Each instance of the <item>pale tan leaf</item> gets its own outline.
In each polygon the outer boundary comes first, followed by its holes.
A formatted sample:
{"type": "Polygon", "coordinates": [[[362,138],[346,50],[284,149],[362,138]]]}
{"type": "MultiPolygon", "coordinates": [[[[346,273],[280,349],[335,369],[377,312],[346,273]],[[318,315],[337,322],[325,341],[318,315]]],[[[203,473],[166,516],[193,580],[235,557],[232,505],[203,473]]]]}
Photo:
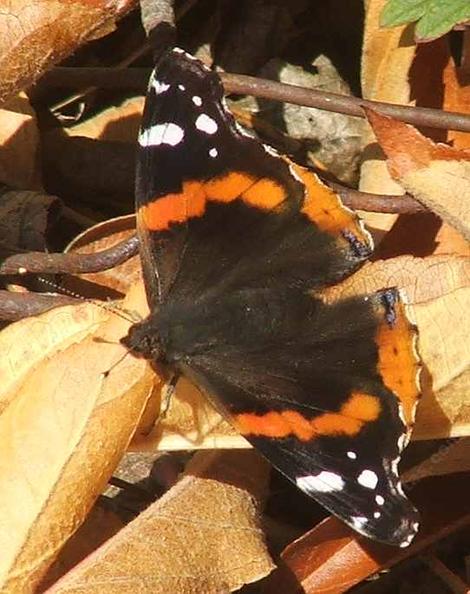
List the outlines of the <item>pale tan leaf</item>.
{"type": "MultiPolygon", "coordinates": [[[[99,223],[87,229],[73,240],[66,248],[65,252],[95,253],[110,248],[121,241],[130,238],[135,232],[135,214],[112,218],[99,223]]],[[[69,289],[78,293],[83,294],[83,285],[79,283],[81,278],[100,286],[126,294],[132,285],[142,280],[141,266],[138,254],[124,262],[109,269],[94,273],[89,273],[68,278],[65,285],[69,289]]],[[[141,307],[146,307],[143,297],[141,307]]],[[[94,298],[99,293],[95,288],[94,298]]]]}
{"type": "Polygon", "coordinates": [[[267,552],[259,515],[260,502],[266,489],[269,467],[254,450],[244,452],[198,453],[188,467],[183,478],[159,500],[77,567],[48,590],[48,594],[107,594],[111,592],[118,594],[191,594],[197,592],[212,594],[234,591],[243,585],[260,579],[269,573],[274,566],[267,552]]]}
{"type": "MultiPolygon", "coordinates": [[[[387,0],[366,0],[365,5],[365,23],[361,67],[361,78],[362,94],[364,98],[379,101],[402,104],[410,104],[410,93],[409,74],[416,48],[412,29],[403,26],[385,29],[379,26],[379,17],[387,0]]],[[[371,130],[367,129],[365,139],[367,146],[363,154],[359,187],[362,191],[381,194],[401,194],[405,191],[392,179],[387,169],[383,153],[377,144],[371,130]]],[[[373,230],[379,230],[374,234],[379,237],[394,224],[396,215],[361,212],[361,215],[373,230]]]]}
{"type": "Polygon", "coordinates": [[[168,411],[162,420],[148,432],[143,425],[144,432],[140,428],[131,445],[131,449],[140,450],[156,449],[164,451],[171,450],[181,450],[235,448],[250,448],[250,444],[217,412],[202,393],[185,378],[181,378],[178,383],[168,411]]]}
{"type": "Polygon", "coordinates": [[[1,413],[16,396],[32,370],[44,360],[52,357],[55,353],[65,350],[73,344],[78,343],[96,330],[106,317],[104,310],[85,304],[81,304],[77,306],[68,306],[51,310],[39,316],[26,318],[8,326],[0,332],[0,382],[1,386],[0,395],[0,411],[1,413]]]}
{"type": "MultiPolygon", "coordinates": [[[[447,385],[434,394],[428,394],[422,400],[418,409],[416,426],[414,434],[415,439],[430,439],[450,437],[462,437],[470,435],[470,369],[467,365],[465,370],[447,385]]],[[[468,468],[462,466],[462,471],[468,468]]]]}
{"type": "Polygon", "coordinates": [[[49,587],[107,540],[113,536],[123,528],[124,522],[115,514],[109,510],[97,506],[94,506],[84,522],[77,531],[68,541],[60,552],[59,556],[49,569],[43,580],[38,587],[38,591],[42,592],[49,587]]]}
{"type": "Polygon", "coordinates": [[[361,84],[364,98],[407,104],[410,100],[410,90],[408,78],[408,74],[416,49],[412,28],[405,26],[390,28],[382,28],[379,22],[380,15],[387,0],[365,0],[365,26],[361,68],[361,84]]]}
{"type": "Polygon", "coordinates": [[[412,126],[368,109],[367,116],[376,136],[388,159],[388,165],[391,175],[401,183],[405,189],[458,230],[468,239],[470,239],[470,152],[434,142],[424,136],[412,126]]]}
{"type": "MultiPolygon", "coordinates": [[[[4,346],[1,359],[7,359],[0,378],[0,389],[6,388],[7,396],[1,399],[8,403],[0,417],[0,508],[2,516],[0,535],[0,588],[4,593],[32,592],[63,545],[84,519],[124,452],[137,425],[153,385],[153,374],[144,361],[128,356],[118,340],[126,331],[130,323],[114,315],[101,320],[103,313],[90,313],[87,309],[97,307],[88,303],[78,306],[73,317],[69,307],[20,322],[9,328],[20,326],[16,338],[23,332],[25,339],[21,348],[14,342],[4,346]],[[66,336],[67,321],[73,320],[70,336],[66,336]],[[13,370],[15,379],[6,381],[13,370]],[[58,324],[52,324],[55,314],[58,324]]],[[[134,307],[135,296],[131,294],[127,306],[134,307]]]]}
{"type": "Polygon", "coordinates": [[[39,164],[39,133],[36,121],[36,116],[25,93],[21,93],[12,99],[0,109],[0,181],[10,187],[18,189],[37,190],[41,189],[41,176],[39,164]]]}

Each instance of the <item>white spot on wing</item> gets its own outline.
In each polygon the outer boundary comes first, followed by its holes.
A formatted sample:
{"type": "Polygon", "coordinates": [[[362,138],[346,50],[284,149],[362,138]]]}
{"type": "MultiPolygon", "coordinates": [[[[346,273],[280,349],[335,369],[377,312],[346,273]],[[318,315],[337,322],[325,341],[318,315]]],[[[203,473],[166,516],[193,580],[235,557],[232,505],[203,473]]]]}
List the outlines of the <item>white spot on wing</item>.
{"type": "Polygon", "coordinates": [[[401,542],[399,546],[400,548],[404,548],[408,546],[412,541],[414,538],[415,534],[410,534],[401,542]]]}
{"type": "Polygon", "coordinates": [[[327,492],[341,491],[345,483],[339,475],[332,472],[323,471],[316,475],[309,475],[297,478],[296,483],[299,488],[306,491],[327,492]]]}
{"type": "Polygon", "coordinates": [[[353,526],[357,529],[361,529],[367,522],[368,521],[366,517],[362,516],[355,516],[351,517],[351,519],[353,526]]]}
{"type": "Polygon", "coordinates": [[[195,105],[199,107],[202,105],[202,100],[200,96],[195,95],[195,96],[192,97],[192,100],[195,105]]]}
{"type": "Polygon", "coordinates": [[[373,515],[375,519],[376,519],[380,518],[381,514],[381,512],[376,511],[373,515]]]}
{"type": "Polygon", "coordinates": [[[158,146],[162,144],[167,144],[171,146],[175,146],[181,142],[184,137],[184,130],[179,126],[173,123],[169,122],[167,123],[157,124],[147,129],[142,130],[139,136],[138,142],[143,147],[154,146],[158,146]]]}
{"type": "Polygon", "coordinates": [[[378,505],[382,506],[385,502],[385,501],[384,497],[380,495],[376,495],[375,500],[378,505]]]}
{"type": "Polygon", "coordinates": [[[399,436],[398,441],[398,448],[401,453],[408,443],[409,439],[409,437],[408,433],[403,433],[399,436]]]}
{"type": "Polygon", "coordinates": [[[377,485],[378,481],[378,477],[377,477],[376,473],[370,470],[365,470],[357,477],[357,482],[363,486],[370,489],[375,489],[377,485]]]}
{"type": "Polygon", "coordinates": [[[353,460],[357,459],[357,455],[356,453],[352,451],[348,451],[347,453],[347,457],[353,460]]]}
{"type": "Polygon", "coordinates": [[[209,156],[213,157],[213,158],[217,157],[218,154],[218,150],[214,147],[209,150],[209,156]]]}
{"type": "Polygon", "coordinates": [[[216,121],[206,114],[200,114],[196,120],[195,124],[196,128],[206,133],[211,135],[215,133],[218,129],[216,121]]]}
{"type": "Polygon", "coordinates": [[[151,85],[157,95],[161,94],[165,92],[170,88],[170,84],[165,83],[152,78],[151,85]]]}
{"type": "Polygon", "coordinates": [[[179,90],[184,91],[186,90],[186,87],[184,85],[180,84],[179,83],[178,88],[179,90]]]}
{"type": "Polygon", "coordinates": [[[400,403],[398,403],[398,412],[400,419],[406,428],[407,424],[406,419],[404,413],[403,405],[400,403]]]}

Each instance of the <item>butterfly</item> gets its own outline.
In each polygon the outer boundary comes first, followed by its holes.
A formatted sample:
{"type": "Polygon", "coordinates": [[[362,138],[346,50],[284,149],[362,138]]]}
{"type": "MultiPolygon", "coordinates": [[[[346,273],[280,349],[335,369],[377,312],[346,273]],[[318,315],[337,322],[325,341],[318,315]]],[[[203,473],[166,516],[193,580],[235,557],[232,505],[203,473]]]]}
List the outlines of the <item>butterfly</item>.
{"type": "Polygon", "coordinates": [[[395,288],[328,303],[322,296],[322,290],[348,276],[366,261],[373,251],[372,239],[357,216],[311,171],[293,162],[240,128],[225,104],[220,77],[182,49],[174,48],[163,52],[150,78],[138,144],[136,183],[137,226],[146,291],[151,313],[148,318],[134,325],[122,341],[132,353],[168,367],[190,379],[261,453],[296,486],[362,535],[393,545],[408,546],[418,530],[418,513],[403,492],[398,473],[399,456],[408,443],[419,393],[419,359],[416,349],[416,329],[407,317],[400,292],[395,288]]]}

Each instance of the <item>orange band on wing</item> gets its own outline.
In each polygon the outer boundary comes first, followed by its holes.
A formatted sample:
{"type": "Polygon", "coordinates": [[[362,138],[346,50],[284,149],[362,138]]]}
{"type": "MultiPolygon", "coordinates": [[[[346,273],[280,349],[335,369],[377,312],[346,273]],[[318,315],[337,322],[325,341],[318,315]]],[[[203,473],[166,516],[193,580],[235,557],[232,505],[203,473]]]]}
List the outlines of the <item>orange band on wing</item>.
{"type": "Polygon", "coordinates": [[[340,199],[334,191],[328,187],[320,180],[316,174],[292,162],[291,166],[297,175],[300,177],[306,188],[306,196],[302,211],[306,216],[322,230],[334,235],[340,235],[343,231],[348,231],[352,233],[363,243],[369,244],[370,240],[367,234],[361,228],[357,221],[356,217],[343,205],[340,199]]]}
{"type": "Polygon", "coordinates": [[[245,190],[242,197],[245,203],[261,209],[273,209],[283,202],[286,198],[285,189],[270,179],[261,179],[249,189],[245,190]]]}
{"type": "Polygon", "coordinates": [[[409,425],[413,423],[416,404],[420,394],[418,379],[420,365],[419,358],[415,350],[416,330],[407,318],[404,303],[400,301],[395,304],[396,320],[391,327],[385,320],[381,322],[376,335],[379,357],[378,369],[385,385],[395,394],[402,404],[405,422],[409,425]]]}
{"type": "Polygon", "coordinates": [[[337,413],[323,413],[311,419],[305,417],[297,411],[289,410],[278,412],[271,412],[259,415],[252,413],[243,413],[235,416],[234,421],[236,426],[243,435],[261,436],[272,438],[283,438],[291,436],[303,441],[307,441],[323,436],[345,435],[350,436],[357,435],[365,423],[376,420],[380,414],[381,406],[378,398],[370,395],[354,392],[337,413]]]}
{"type": "Polygon", "coordinates": [[[204,189],[208,200],[212,200],[220,202],[230,202],[238,198],[257,181],[252,177],[244,173],[238,172],[233,172],[224,176],[210,180],[204,183],[204,189]]]}
{"type": "Polygon", "coordinates": [[[138,216],[144,227],[150,230],[160,230],[167,229],[173,223],[181,223],[191,217],[196,217],[200,216],[204,213],[206,198],[202,184],[199,182],[184,182],[182,192],[165,195],[141,207],[138,212],[138,216]]]}
{"type": "Polygon", "coordinates": [[[168,229],[171,224],[182,223],[192,217],[199,217],[204,214],[207,201],[228,203],[240,198],[245,204],[261,209],[270,210],[282,202],[287,197],[284,188],[272,180],[265,178],[257,180],[247,174],[239,172],[233,172],[221,177],[206,182],[192,181],[185,181],[181,192],[169,194],[158,198],[140,207],[138,214],[140,220],[147,229],[157,231],[168,229]]]}

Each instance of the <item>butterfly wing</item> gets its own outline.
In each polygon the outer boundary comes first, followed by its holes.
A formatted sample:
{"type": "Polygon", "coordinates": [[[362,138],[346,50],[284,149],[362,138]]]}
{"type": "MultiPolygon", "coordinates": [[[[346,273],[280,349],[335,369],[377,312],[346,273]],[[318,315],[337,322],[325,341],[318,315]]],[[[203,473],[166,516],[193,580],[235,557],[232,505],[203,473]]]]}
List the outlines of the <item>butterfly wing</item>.
{"type": "Polygon", "coordinates": [[[197,295],[207,290],[226,291],[249,286],[272,286],[281,280],[284,286],[319,287],[335,282],[351,272],[371,253],[373,243],[356,216],[342,205],[337,196],[312,173],[290,162],[242,131],[224,105],[222,85],[217,74],[180,50],[172,50],[162,57],[151,76],[138,144],[136,193],[138,232],[141,240],[143,269],[150,302],[155,305],[174,295],[197,295]],[[203,268],[198,263],[208,261],[210,266],[203,268]]]}
{"type": "Polygon", "coordinates": [[[401,488],[398,472],[400,455],[408,440],[418,396],[418,376],[419,366],[414,348],[415,330],[406,317],[398,291],[389,289],[371,296],[345,300],[328,306],[310,295],[295,290],[284,294],[254,291],[233,294],[220,304],[223,312],[211,307],[211,319],[202,309],[194,324],[193,336],[184,338],[183,343],[193,345],[189,354],[182,358],[181,369],[207,393],[247,439],[298,487],[362,534],[387,543],[404,546],[410,543],[418,528],[418,515],[401,488]]]}

